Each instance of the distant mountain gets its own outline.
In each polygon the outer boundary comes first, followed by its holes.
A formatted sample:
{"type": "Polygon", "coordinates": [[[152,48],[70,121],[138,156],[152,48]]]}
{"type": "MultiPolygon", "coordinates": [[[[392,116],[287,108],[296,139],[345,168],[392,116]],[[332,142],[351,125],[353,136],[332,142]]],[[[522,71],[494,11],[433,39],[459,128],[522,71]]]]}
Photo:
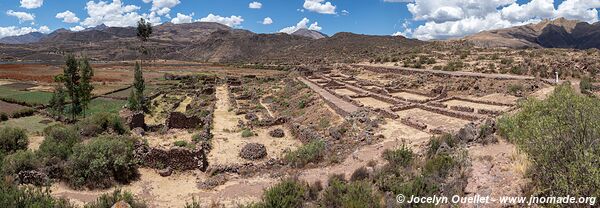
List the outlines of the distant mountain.
{"type": "Polygon", "coordinates": [[[328,37],[328,36],[318,31],[302,28],[290,34],[293,35],[307,37],[314,39],[320,39],[328,37]]]}
{"type": "MultiPolygon", "coordinates": [[[[365,61],[375,56],[396,53],[425,44],[423,41],[390,36],[373,36],[348,33],[339,33],[330,37],[315,31],[305,30],[292,35],[283,33],[271,34],[257,34],[247,30],[232,28],[218,23],[202,22],[179,24],[167,23],[155,26],[149,41],[146,45],[150,51],[150,58],[163,59],[188,60],[207,62],[241,62],[286,63],[341,62],[365,61]]],[[[95,60],[131,60],[139,58],[139,41],[134,27],[111,27],[102,26],[77,32],[62,29],[55,31],[41,38],[36,42],[8,46],[0,44],[0,60],[63,60],[63,56],[68,53],[84,54],[95,60]]]]}
{"type": "Polygon", "coordinates": [[[600,23],[590,24],[586,22],[581,22],[574,20],[568,20],[564,18],[559,18],[554,20],[545,20],[539,23],[513,27],[509,28],[481,32],[464,38],[464,39],[478,46],[487,47],[531,48],[572,48],[579,49],[600,48],[600,23]]]}
{"type": "Polygon", "coordinates": [[[46,36],[47,35],[39,32],[33,32],[26,34],[17,36],[13,36],[5,37],[0,39],[0,43],[7,44],[24,44],[37,42],[41,40],[42,38],[46,36]]]}

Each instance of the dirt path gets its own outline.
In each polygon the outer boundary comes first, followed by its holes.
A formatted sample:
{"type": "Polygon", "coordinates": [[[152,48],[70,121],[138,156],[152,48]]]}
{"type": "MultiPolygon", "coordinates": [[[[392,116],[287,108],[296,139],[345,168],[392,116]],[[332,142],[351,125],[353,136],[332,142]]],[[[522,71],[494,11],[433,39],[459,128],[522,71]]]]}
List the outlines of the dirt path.
{"type": "Polygon", "coordinates": [[[238,152],[248,143],[259,143],[264,145],[267,149],[267,156],[264,160],[271,158],[279,158],[287,150],[293,150],[302,144],[299,141],[293,138],[291,132],[282,125],[265,128],[258,128],[252,129],[256,136],[243,138],[241,135],[242,130],[237,127],[238,120],[243,120],[243,115],[237,115],[232,111],[228,110],[231,108],[227,88],[225,85],[217,86],[216,93],[217,100],[214,115],[214,122],[212,131],[214,135],[213,140],[213,148],[208,156],[208,160],[209,164],[240,164],[252,162],[239,157],[238,152]],[[274,138],[269,136],[268,132],[279,127],[284,130],[285,134],[284,138],[274,138]]]}
{"type": "Polygon", "coordinates": [[[319,86],[316,85],[301,77],[297,78],[301,81],[314,91],[318,93],[324,99],[332,103],[338,107],[342,110],[347,113],[351,113],[357,111],[359,108],[351,103],[345,101],[330,93],[319,86]]]}

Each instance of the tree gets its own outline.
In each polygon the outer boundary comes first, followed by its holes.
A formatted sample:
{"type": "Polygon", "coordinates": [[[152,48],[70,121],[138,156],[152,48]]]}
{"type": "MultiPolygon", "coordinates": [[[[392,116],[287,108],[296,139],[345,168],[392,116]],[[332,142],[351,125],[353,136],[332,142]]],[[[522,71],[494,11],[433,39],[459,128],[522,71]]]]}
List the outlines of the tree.
{"type": "Polygon", "coordinates": [[[64,76],[63,82],[66,88],[66,91],[69,96],[71,100],[71,105],[70,112],[73,119],[82,112],[81,103],[80,94],[81,96],[80,83],[81,77],[79,72],[80,70],[77,61],[73,55],[67,55],[66,60],[66,66],[63,72],[63,78],[64,76]]]}
{"type": "Polygon", "coordinates": [[[145,88],[145,83],[141,66],[137,61],[135,65],[134,76],[134,82],[132,91],[128,100],[130,110],[143,110],[145,106],[144,92],[145,88]]]}
{"type": "Polygon", "coordinates": [[[55,115],[61,115],[64,113],[66,94],[63,84],[62,84],[64,80],[64,76],[61,74],[58,75],[54,77],[54,82],[58,84],[55,87],[55,89],[50,101],[49,102],[50,112],[55,115]]]}
{"type": "Polygon", "coordinates": [[[85,116],[85,110],[87,110],[92,98],[92,92],[94,88],[95,87],[91,84],[92,78],[94,74],[93,70],[87,58],[85,58],[80,61],[81,79],[80,87],[81,97],[81,104],[83,112],[84,118],[85,116]]]}
{"type": "Polygon", "coordinates": [[[151,23],[145,21],[145,19],[141,18],[140,19],[138,22],[137,31],[137,36],[141,41],[140,50],[142,54],[142,61],[143,59],[143,55],[149,54],[148,53],[148,52],[144,45],[144,43],[148,41],[149,38],[153,31],[151,23]]]}

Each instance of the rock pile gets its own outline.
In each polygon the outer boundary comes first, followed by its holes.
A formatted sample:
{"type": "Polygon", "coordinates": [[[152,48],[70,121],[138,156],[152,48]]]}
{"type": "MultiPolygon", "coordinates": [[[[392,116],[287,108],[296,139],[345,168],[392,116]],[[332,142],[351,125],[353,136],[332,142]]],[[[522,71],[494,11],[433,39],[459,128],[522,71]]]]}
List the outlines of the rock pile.
{"type": "Polygon", "coordinates": [[[275,129],[269,132],[269,135],[272,137],[279,138],[283,138],[285,135],[284,130],[280,128],[276,128],[278,129],[275,129]]]}
{"type": "Polygon", "coordinates": [[[249,143],[244,146],[241,150],[239,154],[242,158],[249,160],[256,160],[264,158],[267,154],[267,152],[266,148],[263,144],[255,143],[249,143]]]}

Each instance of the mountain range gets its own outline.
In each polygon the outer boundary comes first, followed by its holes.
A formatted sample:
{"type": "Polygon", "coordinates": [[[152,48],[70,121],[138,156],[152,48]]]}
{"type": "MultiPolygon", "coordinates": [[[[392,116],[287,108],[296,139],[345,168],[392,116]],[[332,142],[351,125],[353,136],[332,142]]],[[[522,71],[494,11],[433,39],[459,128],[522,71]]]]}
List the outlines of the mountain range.
{"type": "Polygon", "coordinates": [[[574,20],[568,20],[564,18],[560,18],[553,20],[544,20],[538,23],[502,29],[481,32],[464,38],[467,41],[481,47],[498,47],[521,48],[570,48],[579,49],[600,48],[600,21],[593,24],[585,22],[581,22],[574,20]]]}
{"type": "MultiPolygon", "coordinates": [[[[311,62],[332,61],[351,62],[363,59],[367,59],[375,55],[394,53],[416,46],[424,44],[426,42],[402,37],[362,35],[342,32],[330,37],[317,31],[302,29],[298,30],[291,34],[282,33],[268,34],[259,34],[246,30],[232,28],[218,23],[202,22],[180,24],[167,23],[155,26],[149,42],[144,44],[149,48],[151,57],[155,59],[165,59],[188,60],[208,62],[250,62],[254,61],[263,63],[278,62],[311,62]]],[[[95,60],[130,60],[139,58],[138,49],[141,43],[136,36],[136,27],[109,27],[101,25],[96,27],[77,32],[61,29],[46,35],[38,36],[35,40],[27,35],[2,39],[5,44],[0,44],[0,60],[62,60],[64,55],[68,53],[83,54],[95,60]]]]}
{"type": "MultiPolygon", "coordinates": [[[[306,29],[300,29],[291,34],[282,33],[266,34],[258,34],[247,30],[232,28],[218,23],[202,22],[181,24],[165,23],[154,27],[150,40],[145,45],[150,51],[150,58],[198,61],[205,62],[230,62],[285,63],[290,64],[332,62],[351,62],[364,61],[377,57],[384,57],[409,51],[416,46],[427,46],[429,42],[397,36],[383,36],[365,35],[343,32],[338,33],[330,37],[320,32],[306,29]]],[[[0,60],[6,61],[17,60],[37,60],[41,61],[62,60],[65,54],[72,53],[84,55],[94,60],[132,60],[140,57],[139,49],[141,44],[136,35],[136,27],[110,27],[101,25],[76,32],[63,29],[57,30],[49,34],[31,33],[19,36],[0,38],[0,60]]],[[[539,48],[573,48],[577,49],[600,48],[600,23],[592,24],[559,18],[551,21],[545,20],[538,23],[482,32],[462,38],[462,40],[480,47],[539,48]]]]}

